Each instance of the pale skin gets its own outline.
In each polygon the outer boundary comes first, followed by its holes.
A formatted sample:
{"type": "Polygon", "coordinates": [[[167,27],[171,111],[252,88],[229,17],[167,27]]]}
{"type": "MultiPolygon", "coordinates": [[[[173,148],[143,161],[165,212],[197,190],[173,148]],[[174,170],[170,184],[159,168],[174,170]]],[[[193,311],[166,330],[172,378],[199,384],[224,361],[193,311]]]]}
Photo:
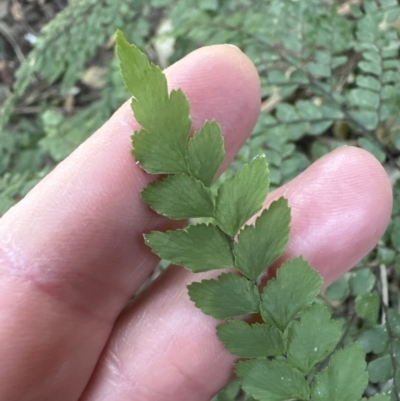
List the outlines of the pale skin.
{"type": "MultiPolygon", "coordinates": [[[[0,221],[0,400],[14,401],[207,401],[230,380],[233,359],[215,337],[215,320],[202,314],[188,299],[186,284],[202,278],[179,267],[173,267],[160,276],[147,291],[128,307],[127,302],[157,265],[158,259],[143,243],[142,233],[155,229],[162,230],[173,227],[170,222],[154,213],[140,201],[139,192],[152,179],[140,169],[130,154],[130,134],[138,127],[127,102],[112,116],[110,120],[47,177],[22,201],[8,212],[0,221]]],[[[368,152],[345,146],[320,159],[294,180],[271,194],[264,205],[283,195],[288,198],[292,211],[292,231],[285,258],[301,254],[322,274],[327,284],[346,272],[377,244],[389,221],[392,204],[391,186],[383,168],[368,152]]],[[[198,128],[206,119],[215,119],[222,125],[227,153],[226,168],[251,132],[260,110],[260,85],[256,70],[248,58],[233,46],[220,45],[197,50],[165,71],[171,88],[181,87],[190,99],[194,128],[198,128]]]]}

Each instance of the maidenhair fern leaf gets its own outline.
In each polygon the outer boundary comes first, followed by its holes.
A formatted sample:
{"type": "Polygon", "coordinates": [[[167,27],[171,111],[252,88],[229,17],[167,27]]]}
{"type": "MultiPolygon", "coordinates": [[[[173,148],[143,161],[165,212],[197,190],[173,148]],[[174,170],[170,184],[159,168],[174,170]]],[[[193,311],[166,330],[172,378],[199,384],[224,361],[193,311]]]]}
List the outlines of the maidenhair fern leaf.
{"type": "Polygon", "coordinates": [[[121,65],[121,70],[126,86],[134,97],[132,101],[132,107],[136,119],[143,129],[133,135],[133,153],[136,159],[147,172],[154,174],[165,173],[187,173],[186,156],[186,147],[191,125],[189,102],[181,90],[175,90],[168,94],[166,78],[158,66],[150,64],[146,56],[138,50],[135,46],[128,43],[120,31],[117,34],[117,52],[121,65]]]}
{"type": "Polygon", "coordinates": [[[203,126],[188,143],[187,157],[188,169],[189,173],[194,177],[203,182],[205,186],[210,187],[217,171],[225,157],[224,144],[220,126],[215,122],[206,122],[203,126]]]}
{"type": "MultiPolygon", "coordinates": [[[[248,360],[249,361],[239,362],[236,366],[236,372],[242,384],[243,388],[246,392],[257,400],[262,401],[309,400],[310,389],[308,384],[302,373],[284,361],[258,359],[248,360]]],[[[344,398],[340,400],[351,401],[344,398]]]]}
{"type": "Polygon", "coordinates": [[[277,118],[284,123],[288,123],[298,121],[301,119],[295,107],[287,103],[279,103],[277,107],[276,114],[277,118]]]}
{"type": "Polygon", "coordinates": [[[251,358],[277,356],[285,354],[285,340],[282,332],[274,327],[258,323],[251,325],[245,322],[234,320],[222,325],[218,326],[217,330],[217,334],[219,338],[230,352],[235,355],[242,358],[251,358]]]}
{"type": "Polygon", "coordinates": [[[319,120],[324,118],[323,114],[322,109],[321,107],[316,105],[314,102],[307,100],[300,100],[296,102],[296,108],[301,118],[302,118],[309,121],[315,120],[319,120]]]}
{"type": "Polygon", "coordinates": [[[376,281],[376,277],[372,271],[368,268],[362,268],[352,273],[351,277],[348,281],[348,284],[351,295],[356,296],[371,293],[375,285],[376,281]]]}
{"type": "Polygon", "coordinates": [[[391,331],[397,336],[400,336],[400,314],[396,311],[392,309],[389,309],[387,314],[388,324],[390,324],[391,331]]]}
{"type": "Polygon", "coordinates": [[[286,199],[282,198],[270,205],[269,209],[263,211],[263,213],[256,219],[255,226],[247,226],[239,233],[238,242],[235,246],[234,251],[236,261],[235,266],[248,278],[253,281],[257,281],[266,268],[276,260],[283,252],[289,239],[290,225],[290,210],[286,199]]]}
{"type": "Polygon", "coordinates": [[[188,286],[190,299],[194,302],[196,306],[206,314],[214,317],[218,319],[224,319],[237,316],[259,312],[260,297],[257,288],[251,282],[244,278],[232,273],[224,273],[215,280],[205,280],[193,283],[188,286]]]}
{"type": "Polygon", "coordinates": [[[390,355],[386,352],[383,356],[375,359],[368,363],[368,367],[367,369],[369,377],[369,381],[372,383],[378,383],[382,384],[387,383],[390,379],[394,377],[394,373],[393,366],[390,355]]]}
{"type": "Polygon", "coordinates": [[[123,77],[125,85],[134,97],[133,109],[144,117],[137,119],[140,124],[145,127],[149,126],[153,128],[151,123],[154,123],[155,116],[148,116],[149,111],[155,108],[167,107],[168,95],[167,81],[165,76],[159,67],[150,63],[146,55],[139,50],[136,46],[128,43],[121,31],[118,31],[116,35],[117,47],[117,54],[120,61],[121,73],[123,77]]]}
{"type": "Polygon", "coordinates": [[[349,91],[348,96],[348,104],[351,106],[363,107],[373,109],[377,109],[379,105],[380,101],[380,95],[375,92],[369,89],[365,89],[357,88],[358,89],[353,89],[349,91]]]}
{"type": "Polygon", "coordinates": [[[351,344],[343,349],[335,352],[331,358],[328,366],[316,375],[312,386],[311,401],[358,401],[361,397],[368,382],[368,376],[366,372],[366,368],[365,355],[358,344],[351,344]]]}
{"type": "Polygon", "coordinates": [[[156,182],[149,185],[142,191],[142,200],[146,203],[158,213],[173,219],[183,219],[199,217],[213,217],[214,213],[214,201],[210,189],[206,188],[202,183],[194,178],[181,174],[176,175],[172,175],[161,181],[156,182]]]}
{"type": "Polygon", "coordinates": [[[284,331],[292,319],[296,316],[299,311],[303,310],[314,301],[322,286],[322,279],[318,272],[311,268],[307,262],[301,256],[284,263],[280,269],[278,269],[276,278],[269,281],[262,294],[261,314],[265,323],[273,325],[284,331]]]}
{"type": "Polygon", "coordinates": [[[162,258],[170,261],[175,264],[181,265],[195,272],[200,272],[215,269],[232,267],[234,262],[229,239],[227,235],[220,230],[217,226],[202,224],[192,225],[185,229],[165,232],[155,232],[145,235],[146,244],[152,248],[152,251],[162,258]]]}
{"type": "Polygon", "coordinates": [[[363,328],[357,339],[357,341],[361,346],[366,353],[370,353],[379,354],[383,352],[387,348],[389,341],[389,337],[386,326],[376,325],[372,326],[363,328]]]}
{"type": "Polygon", "coordinates": [[[260,210],[268,192],[269,187],[268,166],[264,157],[257,157],[250,163],[244,166],[241,171],[234,176],[226,180],[219,188],[216,203],[216,208],[215,217],[221,229],[230,236],[234,237],[242,226],[256,213],[260,210]]]}
{"type": "Polygon", "coordinates": [[[382,87],[380,81],[374,77],[369,75],[365,75],[359,74],[356,78],[356,83],[359,88],[362,88],[378,92],[380,91],[382,87]]]}
{"type": "Polygon", "coordinates": [[[314,304],[304,311],[299,321],[293,323],[288,329],[287,337],[288,341],[288,349],[287,353],[288,361],[306,375],[314,365],[319,362],[332,352],[340,339],[342,333],[341,324],[331,319],[330,314],[325,306],[320,304],[314,304]]]}
{"type": "Polygon", "coordinates": [[[376,323],[378,319],[379,315],[380,305],[380,295],[375,291],[367,294],[363,294],[356,297],[355,304],[355,310],[358,316],[372,323],[376,323]]]}

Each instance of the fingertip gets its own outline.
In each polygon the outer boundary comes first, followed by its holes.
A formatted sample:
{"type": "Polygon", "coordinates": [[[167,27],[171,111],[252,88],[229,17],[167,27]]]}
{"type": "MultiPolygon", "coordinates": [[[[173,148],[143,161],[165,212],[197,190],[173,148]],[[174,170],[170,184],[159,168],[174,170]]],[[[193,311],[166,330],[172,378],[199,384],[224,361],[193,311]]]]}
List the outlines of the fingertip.
{"type": "MultiPolygon", "coordinates": [[[[363,149],[352,146],[344,146],[335,150],[325,157],[320,160],[321,166],[321,172],[331,170],[334,180],[333,182],[336,186],[336,192],[338,197],[347,198],[346,202],[343,202],[343,207],[353,206],[361,209],[365,209],[366,215],[366,220],[377,223],[374,226],[377,238],[376,241],[382,236],[390,220],[391,216],[393,199],[392,188],[389,178],[382,164],[369,152],[363,149]]],[[[319,161],[315,164],[319,169],[319,161]]]]}

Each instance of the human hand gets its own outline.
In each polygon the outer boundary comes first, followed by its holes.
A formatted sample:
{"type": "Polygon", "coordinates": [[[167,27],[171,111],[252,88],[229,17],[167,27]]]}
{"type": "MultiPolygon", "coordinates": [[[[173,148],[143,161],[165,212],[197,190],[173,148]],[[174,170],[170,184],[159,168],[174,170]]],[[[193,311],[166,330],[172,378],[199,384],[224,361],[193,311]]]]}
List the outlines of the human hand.
{"type": "MultiPolygon", "coordinates": [[[[172,228],[173,223],[157,215],[141,202],[139,194],[150,178],[135,163],[130,153],[130,135],[138,127],[127,102],[106,124],[49,175],[23,200],[0,220],[0,401],[156,401],[207,401],[231,378],[232,356],[225,351],[215,335],[215,320],[202,314],[188,299],[186,285],[194,279],[193,274],[179,267],[172,267],[159,277],[133,304],[126,306],[130,297],[135,293],[157,264],[157,258],[143,243],[142,232],[172,228]]],[[[383,168],[368,152],[345,146],[322,158],[292,182],[271,193],[265,205],[281,196],[287,197],[292,210],[292,231],[285,258],[301,254],[324,276],[326,283],[332,282],[356,263],[376,244],[389,222],[391,209],[391,187],[383,168]]],[[[251,132],[259,112],[259,81],[253,65],[239,50],[228,46],[213,46],[196,51],[167,70],[170,88],[181,87],[190,100],[194,127],[198,128],[207,119],[216,119],[223,128],[227,153],[226,167],[251,132]]]]}

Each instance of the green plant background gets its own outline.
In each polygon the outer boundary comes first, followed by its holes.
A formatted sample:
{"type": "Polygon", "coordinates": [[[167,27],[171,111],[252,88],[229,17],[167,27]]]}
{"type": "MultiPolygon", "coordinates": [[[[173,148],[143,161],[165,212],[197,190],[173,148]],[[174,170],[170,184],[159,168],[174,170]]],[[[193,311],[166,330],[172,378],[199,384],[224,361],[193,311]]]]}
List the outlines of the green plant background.
{"type": "MultiPolygon", "coordinates": [[[[344,323],[343,344],[357,339],[366,351],[370,381],[366,395],[371,396],[378,392],[387,392],[395,400],[399,400],[400,380],[400,307],[399,303],[400,243],[400,57],[400,5],[394,0],[371,1],[285,0],[197,0],[193,3],[182,0],[70,0],[69,5],[42,29],[33,48],[16,71],[13,88],[0,88],[13,91],[3,105],[0,116],[0,215],[18,201],[42,178],[105,121],[127,97],[113,53],[112,35],[118,27],[125,32],[129,41],[138,44],[156,63],[163,61],[157,46],[162,39],[174,39],[174,49],[169,58],[169,64],[202,45],[226,42],[236,44],[253,60],[260,74],[262,86],[262,112],[252,135],[240,152],[230,171],[236,171],[256,155],[265,154],[270,165],[272,187],[276,187],[290,180],[315,160],[335,148],[344,144],[359,146],[371,152],[385,167],[393,184],[395,198],[392,221],[385,235],[374,250],[351,272],[330,287],[322,297],[337,319],[344,323]],[[103,68],[102,83],[86,100],[78,92],[83,86],[84,74],[99,62],[103,68]],[[158,28],[167,20],[173,29],[161,34],[158,28]],[[72,110],[64,105],[71,98],[76,103],[72,110]],[[51,95],[43,96],[44,88],[51,88],[51,95]],[[35,111],[27,114],[27,105],[35,111]]],[[[244,399],[239,387],[235,381],[214,399],[219,401],[244,399]]]]}

